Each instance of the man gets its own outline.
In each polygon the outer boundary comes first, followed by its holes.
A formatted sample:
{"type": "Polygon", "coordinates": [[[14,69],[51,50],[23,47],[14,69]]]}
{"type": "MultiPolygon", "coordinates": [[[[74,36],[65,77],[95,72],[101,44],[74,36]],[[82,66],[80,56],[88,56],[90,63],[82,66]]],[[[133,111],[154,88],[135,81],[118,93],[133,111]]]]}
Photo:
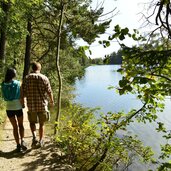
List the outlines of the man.
{"type": "Polygon", "coordinates": [[[44,135],[44,124],[48,119],[47,112],[48,114],[48,102],[47,98],[49,95],[50,102],[52,106],[54,104],[53,95],[50,84],[49,79],[44,75],[40,73],[41,69],[41,64],[37,62],[33,62],[32,65],[32,72],[28,75],[26,77],[23,81],[23,96],[26,97],[26,101],[28,109],[28,119],[30,123],[30,127],[33,137],[32,144],[32,148],[38,147],[42,147],[44,144],[44,139],[43,141],[44,135]],[[39,142],[36,138],[36,123],[39,123],[39,142]]]}

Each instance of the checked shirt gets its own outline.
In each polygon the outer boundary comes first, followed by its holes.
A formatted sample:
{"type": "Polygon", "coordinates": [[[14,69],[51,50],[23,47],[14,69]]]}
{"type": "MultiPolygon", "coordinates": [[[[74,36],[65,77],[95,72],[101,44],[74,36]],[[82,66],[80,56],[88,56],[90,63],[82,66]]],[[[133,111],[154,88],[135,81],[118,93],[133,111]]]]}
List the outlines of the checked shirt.
{"type": "Polygon", "coordinates": [[[25,98],[26,96],[27,102],[27,106],[29,111],[32,112],[37,112],[46,111],[48,103],[47,99],[47,95],[51,93],[53,93],[52,92],[49,80],[46,76],[40,73],[32,73],[27,76],[26,77],[23,82],[23,94],[25,98]]]}

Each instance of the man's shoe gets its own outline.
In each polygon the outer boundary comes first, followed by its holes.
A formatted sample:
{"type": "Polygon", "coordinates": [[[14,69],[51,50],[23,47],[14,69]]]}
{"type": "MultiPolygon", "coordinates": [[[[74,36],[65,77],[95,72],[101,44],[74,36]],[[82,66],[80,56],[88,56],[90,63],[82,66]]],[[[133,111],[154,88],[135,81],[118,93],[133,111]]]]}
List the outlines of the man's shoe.
{"type": "Polygon", "coordinates": [[[38,148],[39,148],[44,146],[44,141],[42,140],[38,142],[38,148]]]}
{"type": "Polygon", "coordinates": [[[32,145],[31,146],[32,148],[36,148],[38,143],[39,142],[35,139],[32,140],[32,145]]]}
{"type": "Polygon", "coordinates": [[[15,151],[18,153],[22,151],[21,146],[20,144],[17,144],[17,147],[15,151]]]}
{"type": "Polygon", "coordinates": [[[27,143],[26,145],[25,141],[22,140],[21,143],[21,147],[23,151],[26,151],[27,149],[27,143]]]}

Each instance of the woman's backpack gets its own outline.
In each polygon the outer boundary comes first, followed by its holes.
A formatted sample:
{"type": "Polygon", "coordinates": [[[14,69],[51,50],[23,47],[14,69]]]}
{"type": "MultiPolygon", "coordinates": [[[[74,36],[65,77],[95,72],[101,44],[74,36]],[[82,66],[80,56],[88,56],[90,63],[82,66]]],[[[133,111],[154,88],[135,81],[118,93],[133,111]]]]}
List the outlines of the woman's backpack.
{"type": "Polygon", "coordinates": [[[2,91],[2,95],[5,101],[13,101],[11,100],[19,99],[20,97],[20,82],[16,80],[12,80],[12,82],[8,83],[3,82],[1,86],[2,91]]]}

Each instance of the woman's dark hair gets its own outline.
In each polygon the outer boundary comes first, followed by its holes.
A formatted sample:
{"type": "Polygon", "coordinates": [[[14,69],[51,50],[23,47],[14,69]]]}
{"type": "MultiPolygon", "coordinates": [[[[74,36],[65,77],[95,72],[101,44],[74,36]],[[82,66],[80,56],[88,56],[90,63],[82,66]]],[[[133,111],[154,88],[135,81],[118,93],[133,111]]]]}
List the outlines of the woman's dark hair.
{"type": "Polygon", "coordinates": [[[12,68],[8,68],[5,75],[5,79],[4,82],[8,82],[11,81],[15,76],[16,78],[16,70],[12,68]]]}

